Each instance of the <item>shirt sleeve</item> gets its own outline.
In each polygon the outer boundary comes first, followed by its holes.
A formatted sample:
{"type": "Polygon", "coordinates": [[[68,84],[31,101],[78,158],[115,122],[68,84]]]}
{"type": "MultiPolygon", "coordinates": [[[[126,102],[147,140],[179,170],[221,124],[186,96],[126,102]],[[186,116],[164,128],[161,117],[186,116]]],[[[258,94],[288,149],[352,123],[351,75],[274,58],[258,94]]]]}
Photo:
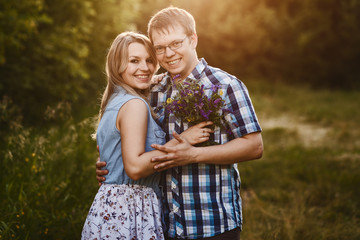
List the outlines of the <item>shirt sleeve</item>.
{"type": "Polygon", "coordinates": [[[226,107],[225,107],[228,111],[227,115],[225,118],[231,129],[231,130],[235,137],[241,137],[248,134],[261,131],[261,129],[247,89],[245,85],[238,79],[233,79],[230,84],[227,85],[225,94],[224,98],[226,107]]]}

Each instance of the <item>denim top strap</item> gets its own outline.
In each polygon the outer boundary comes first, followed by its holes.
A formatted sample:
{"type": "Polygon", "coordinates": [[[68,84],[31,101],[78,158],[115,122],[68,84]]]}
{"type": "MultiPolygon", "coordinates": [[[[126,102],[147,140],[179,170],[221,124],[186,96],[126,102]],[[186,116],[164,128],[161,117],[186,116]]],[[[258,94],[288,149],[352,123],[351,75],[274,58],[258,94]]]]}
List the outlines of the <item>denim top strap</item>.
{"type": "Polygon", "coordinates": [[[145,100],[139,97],[131,95],[124,90],[123,88],[118,86],[115,92],[111,97],[97,129],[97,143],[99,147],[100,156],[100,160],[107,163],[106,169],[109,169],[109,174],[105,176],[106,178],[105,183],[112,184],[135,184],[147,186],[153,188],[158,195],[160,193],[158,183],[159,185],[160,174],[158,173],[153,174],[145,178],[140,179],[136,181],[133,180],[125,173],[122,155],[120,131],[116,127],[116,121],[119,110],[125,103],[132,99],[137,98],[144,101],[148,110],[148,121],[145,152],[154,150],[150,145],[154,143],[159,144],[165,144],[165,132],[160,128],[152,117],[149,106],[145,100]]]}

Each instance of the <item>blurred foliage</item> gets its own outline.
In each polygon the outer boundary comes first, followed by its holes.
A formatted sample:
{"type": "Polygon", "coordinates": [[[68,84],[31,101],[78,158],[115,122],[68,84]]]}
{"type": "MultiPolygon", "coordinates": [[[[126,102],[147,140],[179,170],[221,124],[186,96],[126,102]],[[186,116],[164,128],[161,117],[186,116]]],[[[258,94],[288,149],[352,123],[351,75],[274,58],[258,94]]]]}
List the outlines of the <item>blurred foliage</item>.
{"type": "Polygon", "coordinates": [[[199,57],[205,57],[210,64],[221,68],[241,78],[260,77],[272,82],[281,81],[293,84],[306,84],[320,88],[336,88],[351,89],[360,87],[360,71],[357,66],[360,61],[360,2],[351,0],[338,1],[334,0],[293,0],[273,1],[267,0],[239,1],[229,0],[218,1],[212,0],[157,0],[153,1],[145,0],[60,0],[20,0],[14,1],[0,0],[0,96],[7,95],[19,106],[24,115],[26,122],[35,122],[48,105],[53,106],[59,101],[71,101],[77,113],[88,108],[94,111],[98,97],[104,86],[104,65],[107,48],[116,35],[125,30],[133,30],[146,33],[148,19],[157,11],[171,4],[184,8],[193,14],[196,20],[199,39],[199,57]]]}
{"type": "Polygon", "coordinates": [[[357,187],[360,183],[360,142],[358,137],[360,133],[360,113],[356,111],[360,96],[359,91],[347,92],[343,90],[330,91],[325,89],[315,90],[305,87],[288,86],[284,84],[252,80],[247,84],[263,130],[264,152],[262,159],[255,161],[243,162],[238,165],[242,181],[242,191],[244,224],[241,239],[246,240],[252,240],[277,239],[281,240],[312,239],[317,240],[340,239],[355,240],[360,238],[360,229],[355,227],[360,222],[360,194],[357,187]]]}
{"type": "MultiPolygon", "coordinates": [[[[320,91],[254,80],[247,84],[262,127],[265,152],[261,160],[239,163],[239,169],[242,179],[242,190],[244,221],[242,239],[258,240],[269,239],[289,240],[302,239],[359,239],[360,233],[358,226],[360,218],[359,194],[358,187],[360,183],[360,142],[358,138],[360,132],[359,123],[360,115],[357,110],[360,97],[359,91],[349,94],[343,91],[320,91]],[[283,118],[287,120],[271,127],[267,122],[283,118]]],[[[0,102],[0,156],[2,156],[0,170],[0,239],[79,239],[84,222],[97,188],[95,173],[96,147],[90,136],[93,130],[92,120],[88,118],[79,122],[74,120],[71,115],[71,105],[67,102],[59,102],[55,107],[46,109],[44,117],[47,127],[41,129],[23,126],[19,108],[8,98],[3,98],[0,102]]]]}
{"type": "Polygon", "coordinates": [[[54,108],[48,108],[44,117],[48,122],[58,123],[53,126],[41,131],[38,129],[22,125],[18,110],[9,99],[5,98],[0,101],[0,109],[2,129],[7,129],[1,132],[1,144],[0,153],[1,157],[0,178],[0,201],[1,205],[0,212],[0,239],[79,239],[83,223],[97,187],[96,181],[94,177],[96,153],[96,143],[90,139],[90,134],[93,130],[92,121],[89,117],[77,124],[71,116],[71,104],[62,101],[54,108]]]}
{"type": "Polygon", "coordinates": [[[209,63],[226,70],[240,77],[262,77],[272,82],[280,80],[289,83],[303,83],[310,84],[315,87],[338,88],[350,89],[354,87],[360,88],[360,71],[358,67],[360,60],[360,2],[351,0],[340,1],[332,0],[255,0],[251,1],[243,0],[234,1],[230,0],[217,1],[213,0],[201,0],[197,1],[176,1],[177,5],[181,6],[189,10],[194,16],[196,20],[199,39],[199,45],[198,49],[201,56],[205,56],[209,63]]]}
{"type": "MultiPolygon", "coordinates": [[[[360,1],[352,0],[337,1],[333,0],[222,0],[43,0],[0,0],[0,157],[0,177],[0,239],[70,239],[79,238],[82,226],[96,190],[95,170],[96,146],[89,136],[93,131],[93,116],[98,110],[98,99],[105,85],[104,65],[107,50],[116,35],[126,29],[146,33],[148,20],[157,11],[172,4],[186,9],[196,18],[199,40],[198,49],[199,57],[205,57],[209,64],[219,67],[244,80],[248,87],[261,122],[274,117],[290,116],[282,127],[264,131],[265,152],[263,160],[241,164],[240,172],[244,177],[243,188],[245,219],[243,239],[310,239],[359,239],[360,233],[356,227],[359,222],[359,194],[353,190],[359,185],[359,116],[357,107],[360,85],[360,71],[358,67],[360,60],[360,1]],[[320,146],[315,145],[310,149],[303,146],[305,130],[283,129],[294,120],[320,124],[325,129],[327,142],[320,146]],[[248,81],[263,78],[266,82],[248,81]]],[[[311,136],[316,135],[310,127],[311,136]]]]}
{"type": "Polygon", "coordinates": [[[7,95],[21,108],[27,123],[38,121],[42,113],[48,105],[53,106],[60,101],[70,101],[78,105],[97,102],[97,94],[104,85],[104,72],[103,68],[107,49],[115,36],[126,28],[129,28],[128,24],[132,18],[133,1],[127,0],[105,0],[101,1],[91,0],[20,0],[14,1],[0,0],[0,73],[1,77],[0,88],[0,96],[7,95]]]}

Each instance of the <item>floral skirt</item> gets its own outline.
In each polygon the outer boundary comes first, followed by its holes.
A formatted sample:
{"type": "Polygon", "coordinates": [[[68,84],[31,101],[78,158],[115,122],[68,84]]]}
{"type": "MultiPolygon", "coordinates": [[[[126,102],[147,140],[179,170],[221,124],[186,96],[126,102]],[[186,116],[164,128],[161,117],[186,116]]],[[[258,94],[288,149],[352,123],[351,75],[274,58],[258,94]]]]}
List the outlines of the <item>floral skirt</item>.
{"type": "Polygon", "coordinates": [[[153,189],[149,187],[137,185],[130,185],[102,184],[97,193],[90,209],[83,228],[82,235],[82,239],[123,239],[151,240],[164,239],[161,223],[161,204],[153,189]]]}

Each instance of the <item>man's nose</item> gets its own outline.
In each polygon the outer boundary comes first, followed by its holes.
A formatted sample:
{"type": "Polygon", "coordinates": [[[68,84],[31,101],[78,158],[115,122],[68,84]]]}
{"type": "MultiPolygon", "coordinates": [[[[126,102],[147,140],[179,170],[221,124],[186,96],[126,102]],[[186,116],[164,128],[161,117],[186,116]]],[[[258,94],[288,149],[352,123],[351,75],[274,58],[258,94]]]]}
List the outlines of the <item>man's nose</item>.
{"type": "Polygon", "coordinates": [[[170,50],[170,47],[167,46],[165,49],[165,53],[167,57],[171,56],[175,54],[175,50],[174,52],[171,48],[170,50]]]}

